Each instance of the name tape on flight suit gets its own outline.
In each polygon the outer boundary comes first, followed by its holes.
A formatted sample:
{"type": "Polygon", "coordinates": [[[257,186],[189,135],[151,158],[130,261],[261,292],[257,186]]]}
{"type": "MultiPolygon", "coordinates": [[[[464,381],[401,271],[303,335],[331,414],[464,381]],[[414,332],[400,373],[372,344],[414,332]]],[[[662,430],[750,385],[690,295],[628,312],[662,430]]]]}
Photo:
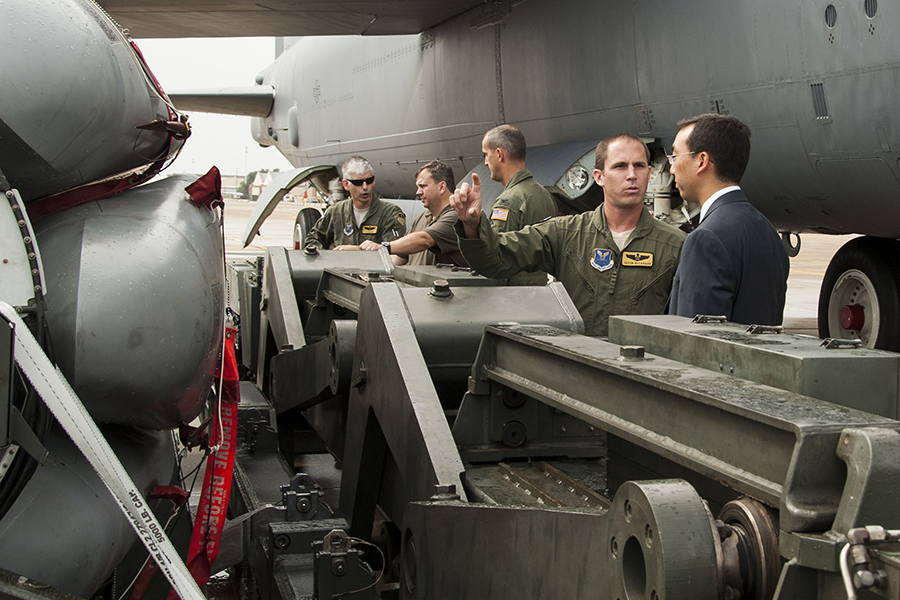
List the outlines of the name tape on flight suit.
{"type": "Polygon", "coordinates": [[[182,600],[206,600],[174,547],[121,463],[78,397],[58,369],[53,366],[25,323],[8,303],[0,302],[0,312],[15,328],[15,360],[57,420],[98,474],[150,554],[182,600]]]}
{"type": "Polygon", "coordinates": [[[653,253],[645,252],[623,252],[622,265],[624,266],[653,267],[653,253]]]}

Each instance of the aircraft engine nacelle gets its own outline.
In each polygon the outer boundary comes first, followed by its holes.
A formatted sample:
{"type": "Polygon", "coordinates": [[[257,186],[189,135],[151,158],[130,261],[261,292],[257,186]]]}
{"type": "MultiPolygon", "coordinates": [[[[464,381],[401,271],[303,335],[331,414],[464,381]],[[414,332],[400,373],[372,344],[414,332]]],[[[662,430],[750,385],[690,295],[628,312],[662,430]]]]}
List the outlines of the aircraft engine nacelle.
{"type": "Polygon", "coordinates": [[[67,0],[11,0],[3,4],[6,16],[0,20],[0,39],[4,44],[0,57],[0,89],[4,90],[0,107],[0,164],[5,175],[27,202],[98,180],[131,171],[172,156],[183,142],[172,137],[164,124],[177,119],[143,62],[119,28],[94,2],[67,0]],[[155,122],[151,129],[137,128],[155,122]]]}
{"type": "Polygon", "coordinates": [[[47,281],[46,316],[51,333],[55,360],[93,417],[100,422],[134,425],[154,429],[171,428],[195,418],[207,398],[221,342],[224,305],[224,277],[220,223],[215,213],[188,200],[184,188],[195,179],[189,176],[175,176],[119,194],[110,199],[88,203],[38,220],[34,228],[42,252],[47,281]]]}

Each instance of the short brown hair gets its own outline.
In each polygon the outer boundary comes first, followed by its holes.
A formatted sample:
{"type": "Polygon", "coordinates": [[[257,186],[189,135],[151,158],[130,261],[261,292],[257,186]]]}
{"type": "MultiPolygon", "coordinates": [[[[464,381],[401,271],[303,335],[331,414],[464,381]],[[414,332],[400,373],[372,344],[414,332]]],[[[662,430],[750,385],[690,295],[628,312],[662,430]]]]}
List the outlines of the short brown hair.
{"type": "Polygon", "coordinates": [[[447,184],[447,188],[452,192],[455,188],[455,176],[451,167],[445,163],[439,160],[432,160],[417,171],[416,177],[424,170],[428,170],[435,182],[439,182],[443,181],[447,184]]]}
{"type": "Polygon", "coordinates": [[[651,158],[651,153],[645,142],[638,136],[629,132],[618,132],[606,137],[598,143],[595,155],[595,169],[602,171],[604,168],[609,146],[611,143],[620,139],[629,139],[639,143],[643,146],[649,165],[651,158]]]}

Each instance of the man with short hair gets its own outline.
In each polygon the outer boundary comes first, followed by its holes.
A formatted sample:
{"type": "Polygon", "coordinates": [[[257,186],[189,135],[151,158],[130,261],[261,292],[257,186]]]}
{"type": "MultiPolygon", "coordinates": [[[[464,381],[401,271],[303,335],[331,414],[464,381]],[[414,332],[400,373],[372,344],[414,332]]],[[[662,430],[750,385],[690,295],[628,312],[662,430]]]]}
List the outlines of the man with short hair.
{"type": "Polygon", "coordinates": [[[460,252],[454,226],[458,217],[449,204],[450,195],[455,188],[455,178],[451,166],[435,159],[422,167],[416,174],[417,196],[423,204],[426,210],[417,217],[412,226],[410,233],[396,240],[379,244],[369,241],[363,242],[359,247],[364,250],[377,250],[385,246],[395,265],[407,264],[411,266],[445,264],[468,267],[467,263],[460,252]]]}
{"type": "Polygon", "coordinates": [[[406,229],[405,214],[398,206],[380,200],[374,193],[374,176],[371,164],[362,156],[352,156],[342,165],[343,187],[350,193],[350,198],[341,201],[328,208],[306,237],[305,244],[329,249],[340,250],[358,249],[359,244],[366,240],[378,243],[395,240],[404,234],[406,229]]]}
{"type": "Polygon", "coordinates": [[[730,321],[746,324],[777,325],[782,324],[789,269],[789,260],[781,239],[772,225],[747,199],[739,185],[749,160],[750,146],[750,129],[733,116],[711,113],[681,120],[669,159],[677,187],[685,201],[698,202],[701,206],[700,223],[685,241],[681,262],[674,280],[669,313],[684,316],[723,315],[730,321]]]}
{"type": "Polygon", "coordinates": [[[679,229],[654,219],[644,207],[643,200],[650,177],[650,151],[641,139],[630,133],[616,133],[598,143],[593,178],[603,188],[605,201],[593,211],[579,215],[559,217],[530,226],[516,232],[496,233],[481,212],[480,179],[473,175],[473,186],[464,183],[450,201],[459,218],[456,228],[462,253],[477,271],[489,277],[507,277],[521,271],[543,270],[553,275],[563,284],[583,319],[586,335],[607,336],[609,316],[620,314],[660,314],[664,312],[685,236],[679,229]]]}
{"type": "MultiPolygon", "coordinates": [[[[493,204],[490,219],[492,226],[497,233],[520,230],[527,225],[533,224],[558,215],[557,206],[550,193],[535,180],[525,164],[527,150],[524,136],[518,128],[508,124],[495,127],[486,133],[482,142],[482,151],[492,179],[504,185],[505,189],[493,204]]],[[[542,272],[528,273],[523,272],[509,278],[509,285],[543,285],[547,283],[547,274],[542,272]]]]}

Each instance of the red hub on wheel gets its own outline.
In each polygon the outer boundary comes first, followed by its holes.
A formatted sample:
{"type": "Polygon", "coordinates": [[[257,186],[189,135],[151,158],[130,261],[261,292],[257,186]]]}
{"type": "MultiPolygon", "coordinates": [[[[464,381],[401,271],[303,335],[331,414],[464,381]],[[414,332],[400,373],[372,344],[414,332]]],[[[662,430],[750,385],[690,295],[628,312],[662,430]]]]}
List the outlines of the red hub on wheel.
{"type": "Polygon", "coordinates": [[[841,309],[840,318],[841,327],[845,330],[861,330],[865,323],[865,313],[863,307],[860,305],[846,305],[841,309]]]}

